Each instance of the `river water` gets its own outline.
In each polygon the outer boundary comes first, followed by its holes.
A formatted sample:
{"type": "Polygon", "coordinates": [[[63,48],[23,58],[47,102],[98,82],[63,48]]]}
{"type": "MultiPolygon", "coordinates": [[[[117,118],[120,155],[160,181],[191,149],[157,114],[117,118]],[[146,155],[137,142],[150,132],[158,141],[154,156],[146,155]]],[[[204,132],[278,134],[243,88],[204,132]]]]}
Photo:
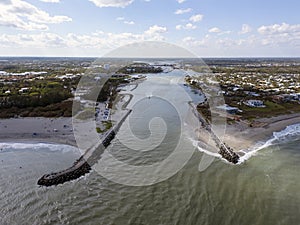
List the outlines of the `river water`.
{"type": "MultiPolygon", "coordinates": [[[[300,154],[299,147],[300,143],[299,126],[292,126],[274,136],[266,146],[240,165],[231,165],[217,158],[204,170],[199,173],[199,164],[205,155],[194,147],[195,141],[186,127],[192,127],[188,106],[183,103],[178,106],[167,103],[173,95],[163,98],[156,93],[145,88],[158,78],[151,77],[134,91],[135,96],[146,96],[146,98],[134,98],[128,107],[135,109],[128,119],[128,127],[125,122],[118,135],[104,155],[102,160],[106,160],[109,154],[129,165],[139,168],[161,162],[169,156],[177,145],[179,137],[183,138],[183,146],[178,155],[182,154],[182,158],[175,158],[175,167],[186,155],[189,160],[166,179],[153,179],[153,184],[139,182],[128,174],[122,180],[123,170],[117,163],[111,173],[99,174],[98,167],[88,175],[77,180],[57,186],[48,188],[37,186],[36,182],[43,174],[63,169],[71,165],[81,154],[76,148],[65,145],[1,143],[0,148],[0,191],[0,224],[93,224],[114,225],[137,224],[141,225],[178,224],[203,224],[213,225],[217,224],[240,225],[256,224],[267,225],[283,224],[295,225],[300,223],[300,176],[300,154]],[[162,132],[154,135],[151,131],[156,129],[162,132]],[[142,141],[133,140],[132,133],[142,141]],[[184,115],[185,120],[181,121],[179,117],[184,115]],[[150,143],[145,147],[145,140],[150,143]],[[130,186],[126,183],[134,182],[130,186]],[[188,149],[192,149],[191,155],[188,149]]],[[[192,93],[191,99],[201,100],[199,93],[192,93]]],[[[187,99],[174,94],[173,97],[183,101],[187,99]]],[[[164,83],[159,82],[158,86],[163,90],[164,83]]],[[[104,166],[103,171],[112,169],[104,166]]]]}

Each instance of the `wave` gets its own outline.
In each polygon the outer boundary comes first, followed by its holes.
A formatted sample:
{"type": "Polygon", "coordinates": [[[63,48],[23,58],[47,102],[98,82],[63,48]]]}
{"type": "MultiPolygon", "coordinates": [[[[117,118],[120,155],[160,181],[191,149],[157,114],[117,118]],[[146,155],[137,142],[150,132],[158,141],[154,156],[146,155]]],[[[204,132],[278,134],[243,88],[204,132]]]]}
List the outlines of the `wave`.
{"type": "Polygon", "coordinates": [[[0,149],[1,151],[5,150],[9,151],[24,150],[35,150],[33,151],[41,150],[58,151],[62,151],[63,153],[70,152],[79,152],[78,148],[68,145],[58,144],[40,143],[11,143],[8,142],[4,143],[0,143],[0,149]]]}
{"type": "Polygon", "coordinates": [[[217,158],[222,158],[221,155],[215,152],[213,152],[204,148],[200,147],[199,144],[201,142],[196,140],[190,139],[192,142],[193,146],[197,147],[197,148],[199,151],[211,156],[213,156],[217,158]]]}
{"type": "MultiPolygon", "coordinates": [[[[238,151],[243,154],[240,158],[239,163],[237,164],[241,164],[250,159],[251,157],[256,155],[258,151],[274,145],[280,144],[292,141],[295,140],[291,138],[299,138],[300,134],[300,124],[295,124],[293,125],[287,126],[284,130],[277,132],[273,132],[273,134],[271,138],[264,142],[261,142],[249,149],[242,150],[238,151]]],[[[194,146],[198,148],[199,151],[205,153],[205,154],[213,156],[217,158],[222,158],[220,154],[212,152],[199,146],[199,141],[197,141],[193,139],[191,139],[192,142],[194,146]]]]}
{"type": "Polygon", "coordinates": [[[273,135],[276,139],[281,140],[285,141],[283,140],[287,137],[291,137],[298,136],[300,135],[300,124],[294,124],[289,126],[283,130],[279,132],[274,132],[273,135]]]}
{"type": "Polygon", "coordinates": [[[268,147],[292,141],[292,139],[291,138],[300,136],[300,124],[292,124],[294,125],[287,126],[284,130],[277,132],[273,132],[273,136],[268,140],[266,142],[262,142],[249,149],[239,151],[245,154],[244,156],[240,157],[239,164],[242,164],[253,156],[259,151],[268,147]]]}

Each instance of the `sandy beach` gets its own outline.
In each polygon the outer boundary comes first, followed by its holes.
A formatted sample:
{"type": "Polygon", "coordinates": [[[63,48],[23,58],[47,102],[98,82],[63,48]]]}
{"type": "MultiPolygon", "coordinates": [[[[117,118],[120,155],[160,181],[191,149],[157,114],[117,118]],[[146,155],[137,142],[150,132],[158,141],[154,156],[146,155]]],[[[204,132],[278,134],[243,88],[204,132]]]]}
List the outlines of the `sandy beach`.
{"type": "MultiPolygon", "coordinates": [[[[71,117],[54,118],[32,117],[28,117],[24,118],[0,119],[0,142],[37,143],[46,143],[65,144],[78,147],[74,136],[74,128],[71,117]]],[[[261,124],[261,126],[255,127],[251,127],[246,123],[242,121],[236,122],[233,124],[227,124],[225,130],[225,134],[221,139],[236,151],[249,149],[259,143],[264,142],[271,138],[274,132],[278,132],[285,129],[289,125],[300,123],[300,113],[296,113],[292,114],[288,114],[275,117],[256,119],[254,122],[261,124]]],[[[113,109],[111,113],[111,119],[115,122],[120,120],[126,111],[125,109],[132,99],[133,97],[132,91],[138,87],[139,81],[125,86],[116,101],[113,109]]],[[[203,128],[199,128],[197,132],[198,140],[202,141],[205,147],[205,148],[216,147],[214,142],[211,141],[210,134],[203,128]]],[[[87,139],[84,136],[95,134],[94,129],[90,122],[94,123],[91,121],[86,124],[79,121],[76,124],[76,132],[82,125],[86,131],[83,136],[83,139],[87,139]]],[[[222,133],[224,134],[224,129],[221,129],[222,133]]],[[[102,107],[106,107],[104,103],[102,107]]],[[[98,135],[101,139],[101,134],[98,135]]]]}
{"type": "Polygon", "coordinates": [[[40,142],[51,143],[65,144],[69,145],[76,146],[74,135],[73,136],[72,118],[67,118],[23,118],[1,119],[0,122],[0,142],[15,142],[22,143],[26,142],[35,143],[42,143],[40,142]]]}
{"type": "Polygon", "coordinates": [[[267,118],[262,118],[255,120],[258,122],[264,123],[265,125],[261,127],[256,127],[252,128],[241,122],[238,122],[232,125],[228,125],[226,128],[225,141],[227,143],[236,150],[248,149],[256,145],[260,142],[266,141],[271,138],[274,132],[278,132],[284,130],[288,126],[295,124],[300,123],[300,112],[295,114],[291,114],[283,115],[275,117],[267,118]]]}
{"type": "MultiPolygon", "coordinates": [[[[74,136],[72,122],[72,118],[14,118],[10,119],[0,119],[0,142],[5,143],[3,142],[34,143],[46,143],[65,144],[75,146],[77,146],[74,136]]],[[[226,126],[224,141],[235,150],[238,151],[244,149],[248,149],[257,144],[271,138],[274,132],[281,131],[290,125],[300,123],[300,113],[296,114],[291,114],[268,118],[261,118],[256,120],[265,124],[264,126],[252,128],[241,122],[226,126]]],[[[199,139],[208,140],[209,136],[204,131],[199,133],[199,139]]]]}

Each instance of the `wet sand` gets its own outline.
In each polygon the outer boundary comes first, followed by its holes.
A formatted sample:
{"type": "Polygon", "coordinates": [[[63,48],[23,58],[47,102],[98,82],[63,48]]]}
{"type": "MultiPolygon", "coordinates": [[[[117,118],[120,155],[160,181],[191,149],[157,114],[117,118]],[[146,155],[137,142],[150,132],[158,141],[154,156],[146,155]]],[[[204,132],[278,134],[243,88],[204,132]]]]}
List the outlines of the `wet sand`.
{"type": "Polygon", "coordinates": [[[288,126],[295,124],[300,123],[300,113],[295,114],[291,114],[283,115],[275,117],[267,118],[261,118],[256,120],[257,122],[261,122],[265,124],[264,126],[260,127],[256,127],[252,128],[241,122],[238,122],[232,125],[228,125],[226,128],[225,141],[227,143],[236,150],[248,149],[262,142],[266,141],[271,138],[274,132],[278,132],[285,129],[288,126]]]}
{"type": "MultiPolygon", "coordinates": [[[[64,144],[73,146],[77,147],[78,146],[76,142],[73,129],[86,129],[83,136],[90,135],[95,135],[95,130],[93,130],[93,126],[97,123],[89,120],[85,121],[75,120],[71,117],[51,118],[37,117],[25,117],[27,118],[22,118],[0,119],[0,142],[5,143],[5,142],[22,143],[43,143],[64,144]],[[73,126],[74,121],[75,123],[73,126]]],[[[111,118],[114,122],[119,121],[128,110],[124,110],[132,99],[132,95],[128,93],[128,99],[120,98],[116,105],[120,104],[121,111],[116,110],[112,110],[111,118]]],[[[97,134],[97,137],[102,138],[102,134],[97,134]]],[[[88,139],[84,136],[83,139],[88,139]]]]}
{"type": "MultiPolygon", "coordinates": [[[[75,146],[77,147],[73,132],[72,118],[15,118],[11,119],[0,119],[0,142],[39,143],[50,143],[65,144],[75,146]]],[[[256,120],[265,124],[264,126],[252,128],[241,122],[237,122],[231,125],[226,126],[224,140],[226,143],[237,151],[244,149],[248,149],[258,144],[271,138],[274,132],[281,131],[290,125],[300,123],[300,113],[296,114],[291,114],[268,118],[263,118],[256,120]]],[[[201,132],[197,135],[204,137],[198,137],[204,141],[209,139],[205,132],[201,132]]]]}
{"type": "Polygon", "coordinates": [[[35,143],[39,143],[43,142],[48,143],[52,143],[65,144],[69,145],[76,146],[76,142],[73,133],[72,118],[23,118],[1,119],[0,122],[0,142],[17,142],[21,143],[26,142],[35,143]]]}

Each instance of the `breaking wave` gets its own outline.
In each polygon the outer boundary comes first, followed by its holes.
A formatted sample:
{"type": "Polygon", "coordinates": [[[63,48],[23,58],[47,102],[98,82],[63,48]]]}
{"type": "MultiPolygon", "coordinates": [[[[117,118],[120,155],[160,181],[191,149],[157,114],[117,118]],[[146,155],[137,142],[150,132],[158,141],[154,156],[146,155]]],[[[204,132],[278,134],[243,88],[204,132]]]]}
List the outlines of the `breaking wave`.
{"type": "Polygon", "coordinates": [[[40,150],[57,151],[62,151],[63,153],[70,152],[79,152],[79,150],[75,147],[67,145],[59,144],[39,143],[12,143],[6,142],[8,143],[0,143],[0,150],[3,151],[9,151],[28,150],[32,150],[36,151],[40,150]]]}
{"type": "MultiPolygon", "coordinates": [[[[241,164],[248,160],[253,156],[254,156],[258,153],[257,152],[270,146],[276,145],[292,141],[296,138],[300,138],[300,124],[296,124],[288,126],[283,130],[278,132],[273,132],[273,136],[268,140],[264,142],[261,142],[249,149],[241,150],[236,153],[242,153],[242,156],[241,156],[238,164],[241,164]]],[[[199,141],[193,139],[191,140],[193,144],[199,151],[211,156],[222,159],[221,155],[217,153],[208,150],[204,148],[199,146],[199,141]]]]}

